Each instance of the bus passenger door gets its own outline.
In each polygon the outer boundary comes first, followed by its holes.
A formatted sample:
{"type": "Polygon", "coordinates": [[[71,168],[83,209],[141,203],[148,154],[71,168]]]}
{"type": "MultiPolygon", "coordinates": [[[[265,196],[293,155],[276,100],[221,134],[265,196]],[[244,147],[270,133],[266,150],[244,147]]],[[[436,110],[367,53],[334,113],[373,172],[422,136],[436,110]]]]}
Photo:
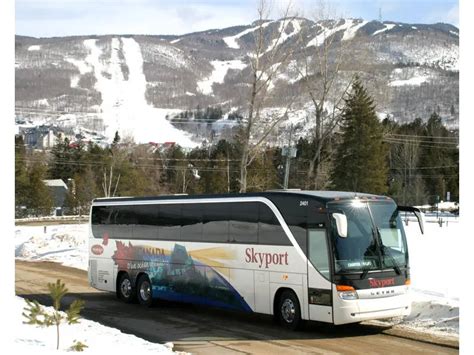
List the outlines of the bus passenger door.
{"type": "Polygon", "coordinates": [[[332,286],[330,280],[330,275],[329,252],[326,229],[322,228],[320,229],[308,229],[308,262],[307,266],[308,284],[308,296],[309,316],[310,320],[333,323],[332,306],[332,286]]]}

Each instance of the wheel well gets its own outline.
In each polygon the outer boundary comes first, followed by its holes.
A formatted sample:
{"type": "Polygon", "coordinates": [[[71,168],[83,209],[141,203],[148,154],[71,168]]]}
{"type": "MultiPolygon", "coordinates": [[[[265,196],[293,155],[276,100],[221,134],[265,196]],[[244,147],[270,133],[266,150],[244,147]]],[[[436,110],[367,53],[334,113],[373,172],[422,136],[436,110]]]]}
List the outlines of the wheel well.
{"type": "MultiPolygon", "coordinates": [[[[273,302],[273,315],[277,315],[278,309],[277,311],[278,305],[278,303],[282,293],[285,291],[289,291],[293,293],[298,301],[299,304],[300,302],[296,293],[290,288],[285,287],[281,287],[276,291],[273,302]]],[[[301,309],[301,305],[300,303],[300,307],[301,309]]]]}

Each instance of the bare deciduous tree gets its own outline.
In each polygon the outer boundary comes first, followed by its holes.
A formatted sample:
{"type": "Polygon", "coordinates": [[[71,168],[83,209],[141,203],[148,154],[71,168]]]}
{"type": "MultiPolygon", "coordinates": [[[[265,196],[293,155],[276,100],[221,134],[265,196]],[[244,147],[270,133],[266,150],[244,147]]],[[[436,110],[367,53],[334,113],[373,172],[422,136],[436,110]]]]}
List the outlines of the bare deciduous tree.
{"type": "Polygon", "coordinates": [[[264,30],[273,22],[268,22],[270,8],[266,0],[260,0],[258,8],[258,25],[254,32],[255,45],[252,52],[249,56],[250,60],[250,88],[247,118],[243,124],[237,138],[241,145],[240,180],[240,192],[247,192],[247,169],[257,156],[261,147],[268,139],[273,130],[287,117],[293,102],[293,98],[288,98],[286,106],[283,110],[263,113],[266,101],[271,97],[272,82],[279,70],[288,64],[297,46],[291,48],[283,47],[287,26],[295,21],[295,15],[290,17],[291,2],[286,8],[277,29],[273,34],[271,43],[266,47],[268,31],[264,30]]]}
{"type": "Polygon", "coordinates": [[[348,41],[344,41],[337,36],[338,31],[334,29],[345,20],[337,17],[326,1],[320,0],[313,19],[322,27],[320,33],[303,48],[302,62],[297,67],[305,91],[309,97],[314,109],[314,125],[313,136],[315,144],[315,152],[308,165],[306,188],[321,188],[324,184],[321,179],[322,150],[329,137],[334,131],[341,119],[341,108],[343,100],[353,81],[354,75],[345,80],[341,77],[342,66],[348,61],[348,41]]]}

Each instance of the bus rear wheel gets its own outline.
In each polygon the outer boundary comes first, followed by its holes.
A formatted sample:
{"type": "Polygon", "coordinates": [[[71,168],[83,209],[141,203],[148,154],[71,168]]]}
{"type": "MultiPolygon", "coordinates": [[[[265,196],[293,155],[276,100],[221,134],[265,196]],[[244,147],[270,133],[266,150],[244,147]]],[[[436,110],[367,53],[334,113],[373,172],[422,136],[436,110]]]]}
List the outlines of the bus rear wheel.
{"type": "Polygon", "coordinates": [[[128,273],[122,273],[119,279],[119,281],[117,285],[117,293],[120,299],[126,303],[130,303],[134,302],[135,298],[135,294],[130,277],[129,277],[128,273]]]}
{"type": "Polygon", "coordinates": [[[151,307],[153,299],[152,298],[152,288],[151,283],[148,276],[144,274],[139,277],[139,278],[137,282],[137,286],[136,290],[137,294],[137,298],[140,304],[145,305],[143,306],[151,307]]]}
{"type": "Polygon", "coordinates": [[[279,300],[278,311],[278,318],[281,325],[288,329],[292,330],[296,330],[301,324],[301,314],[299,302],[297,297],[293,291],[286,290],[282,292],[279,300]]]}

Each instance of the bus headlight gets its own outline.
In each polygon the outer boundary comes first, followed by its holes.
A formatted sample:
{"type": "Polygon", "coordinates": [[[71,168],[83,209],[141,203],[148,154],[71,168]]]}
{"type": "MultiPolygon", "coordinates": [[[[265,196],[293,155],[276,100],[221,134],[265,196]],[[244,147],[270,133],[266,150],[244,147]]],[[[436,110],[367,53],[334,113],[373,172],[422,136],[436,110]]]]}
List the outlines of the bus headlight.
{"type": "Polygon", "coordinates": [[[336,289],[338,292],[340,298],[344,300],[353,300],[358,299],[357,291],[351,286],[342,285],[338,285],[337,284],[336,289]]]}
{"type": "Polygon", "coordinates": [[[346,300],[354,300],[358,299],[358,296],[356,291],[346,291],[344,292],[338,292],[339,295],[341,299],[346,300]]]}

